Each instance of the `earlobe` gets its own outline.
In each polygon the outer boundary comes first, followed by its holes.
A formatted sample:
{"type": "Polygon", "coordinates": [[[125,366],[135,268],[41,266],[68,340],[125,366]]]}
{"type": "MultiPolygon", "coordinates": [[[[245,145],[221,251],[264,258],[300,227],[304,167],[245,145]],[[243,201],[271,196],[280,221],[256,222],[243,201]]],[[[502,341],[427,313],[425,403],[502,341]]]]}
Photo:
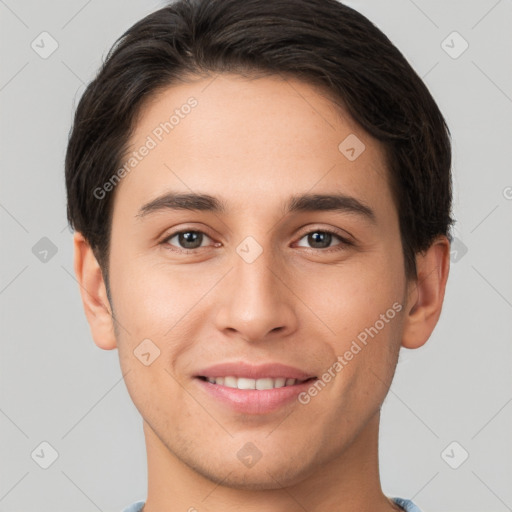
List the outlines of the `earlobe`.
{"type": "Polygon", "coordinates": [[[91,331],[94,341],[98,347],[106,350],[110,350],[116,348],[116,341],[112,314],[106,291],[106,288],[101,269],[91,247],[81,233],[77,232],[74,235],[74,268],[78,283],[79,283],[83,306],[91,331]]]}
{"type": "Polygon", "coordinates": [[[405,311],[404,328],[402,339],[402,346],[411,349],[418,348],[426,343],[439,319],[443,304],[450,263],[450,242],[446,236],[439,236],[424,253],[418,254],[416,258],[417,270],[417,280],[410,283],[405,311]]]}

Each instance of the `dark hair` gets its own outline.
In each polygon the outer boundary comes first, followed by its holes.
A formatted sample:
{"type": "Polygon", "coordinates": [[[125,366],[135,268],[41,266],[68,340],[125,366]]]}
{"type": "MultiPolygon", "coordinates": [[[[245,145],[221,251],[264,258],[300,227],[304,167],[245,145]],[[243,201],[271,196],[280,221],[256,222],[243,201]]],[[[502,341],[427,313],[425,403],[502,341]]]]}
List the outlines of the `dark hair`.
{"type": "Polygon", "coordinates": [[[287,75],[324,88],[336,102],[340,104],[364,130],[381,142],[386,151],[390,185],[397,208],[407,277],[416,278],[415,254],[427,249],[438,235],[444,234],[450,238],[452,190],[450,137],[444,118],[427,88],[400,52],[380,30],[361,14],[335,0],[178,0],[140,20],[116,41],[96,77],[87,87],[77,107],[67,150],[65,168],[68,200],[67,213],[71,226],[82,233],[92,247],[105,275],[108,271],[108,256],[114,193],[98,198],[94,191],[103,186],[118,170],[128,149],[128,142],[143,102],[168,86],[189,76],[207,76],[212,73],[227,72],[254,75],[287,75]]]}

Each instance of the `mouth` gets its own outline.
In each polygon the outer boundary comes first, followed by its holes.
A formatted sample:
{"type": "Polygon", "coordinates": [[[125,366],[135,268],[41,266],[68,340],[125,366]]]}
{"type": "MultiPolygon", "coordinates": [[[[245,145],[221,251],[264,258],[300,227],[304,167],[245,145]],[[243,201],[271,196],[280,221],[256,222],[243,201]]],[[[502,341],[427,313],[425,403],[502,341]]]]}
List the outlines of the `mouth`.
{"type": "Polygon", "coordinates": [[[301,406],[298,397],[317,381],[317,377],[310,377],[303,379],[280,377],[261,377],[256,379],[247,377],[227,376],[217,377],[199,376],[194,379],[200,391],[205,394],[206,400],[213,405],[220,406],[224,413],[230,413],[245,414],[244,419],[249,415],[261,417],[279,412],[286,408],[301,406]]]}
{"type": "Polygon", "coordinates": [[[262,391],[294,386],[315,380],[316,380],[316,377],[310,377],[305,379],[301,379],[282,377],[272,378],[274,377],[264,377],[256,379],[247,377],[226,376],[216,377],[199,376],[198,378],[203,381],[214,385],[241,390],[258,390],[262,391]]]}
{"type": "Polygon", "coordinates": [[[281,410],[286,406],[291,407],[299,404],[297,398],[300,393],[306,391],[318,378],[305,370],[276,362],[269,362],[257,365],[247,361],[229,361],[198,370],[193,380],[208,401],[221,407],[223,411],[259,415],[268,414],[281,410]]]}

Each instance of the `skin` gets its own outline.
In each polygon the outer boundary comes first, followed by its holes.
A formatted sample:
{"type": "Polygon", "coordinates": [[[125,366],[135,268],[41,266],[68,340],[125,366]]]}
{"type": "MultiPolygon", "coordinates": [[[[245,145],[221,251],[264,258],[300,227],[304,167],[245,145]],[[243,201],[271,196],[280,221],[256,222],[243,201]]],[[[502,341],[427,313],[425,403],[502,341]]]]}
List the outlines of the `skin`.
{"type": "Polygon", "coordinates": [[[75,236],[75,268],[94,342],[105,350],[117,348],[128,391],[143,418],[148,462],[148,495],[144,512],[195,510],[202,512],[257,511],[277,512],[334,510],[342,512],[400,510],[381,491],[378,463],[378,437],[380,409],[393,377],[400,347],[417,348],[426,343],[440,316],[449,266],[449,240],[441,235],[424,254],[417,254],[418,280],[406,280],[397,212],[389,187],[383,149],[318,88],[296,80],[273,77],[251,79],[226,74],[169,87],[145,104],[130,140],[134,149],[141,146],[150,132],[193,95],[199,103],[121,182],[115,191],[109,272],[112,304],[108,300],[101,270],[87,241],[79,232],[75,236]],[[220,362],[245,360],[255,364],[278,361],[320,376],[343,355],[360,332],[373,324],[396,302],[403,308],[306,406],[295,401],[268,415],[237,414],[205,393],[193,377],[199,369],[220,362]],[[376,222],[354,212],[320,211],[285,213],[284,207],[292,195],[344,193],[373,209],[376,222]],[[141,206],[168,191],[206,193],[226,203],[225,213],[169,209],[138,216],[141,206]],[[351,133],[365,143],[365,151],[354,161],[349,161],[337,147],[351,133]],[[160,356],[147,367],[133,353],[143,339],[150,339],[160,349],[160,356]],[[174,233],[186,229],[204,232],[202,247],[186,252],[174,233]],[[250,264],[236,252],[238,244],[251,235],[264,251],[250,264]],[[346,244],[335,236],[324,247],[312,245],[308,233],[332,229],[354,244],[346,244]],[[236,454],[249,441],[263,454],[251,469],[242,464],[236,454]]]}

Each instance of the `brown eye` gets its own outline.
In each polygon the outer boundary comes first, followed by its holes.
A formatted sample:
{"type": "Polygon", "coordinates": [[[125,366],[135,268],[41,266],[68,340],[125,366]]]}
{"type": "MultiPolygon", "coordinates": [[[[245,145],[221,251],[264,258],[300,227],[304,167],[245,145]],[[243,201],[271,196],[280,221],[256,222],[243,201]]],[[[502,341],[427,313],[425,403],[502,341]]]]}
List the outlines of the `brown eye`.
{"type": "Polygon", "coordinates": [[[314,248],[325,248],[330,246],[332,239],[332,235],[326,232],[316,231],[307,235],[307,240],[310,245],[314,248]]]}
{"type": "Polygon", "coordinates": [[[186,249],[196,249],[202,246],[204,239],[210,237],[199,231],[194,231],[190,230],[186,231],[182,231],[174,234],[163,241],[179,248],[186,249]],[[176,239],[175,243],[171,242],[176,239]]]}
{"type": "Polygon", "coordinates": [[[332,246],[339,246],[349,245],[349,242],[337,234],[326,230],[316,230],[308,233],[303,236],[299,241],[298,246],[311,248],[314,249],[324,249],[328,248],[332,246]],[[334,244],[331,243],[336,239],[337,239],[342,243],[334,244]],[[307,241],[304,243],[300,243],[304,240],[307,241]]]}

